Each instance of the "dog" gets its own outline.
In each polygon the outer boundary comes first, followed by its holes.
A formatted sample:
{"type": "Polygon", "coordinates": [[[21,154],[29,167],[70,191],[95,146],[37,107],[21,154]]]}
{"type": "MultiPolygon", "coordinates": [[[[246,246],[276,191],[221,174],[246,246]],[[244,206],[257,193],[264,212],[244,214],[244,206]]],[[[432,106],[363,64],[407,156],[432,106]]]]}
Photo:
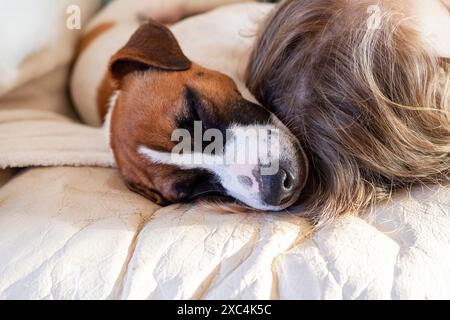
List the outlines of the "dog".
{"type": "MultiPolygon", "coordinates": [[[[71,81],[72,96],[81,118],[88,124],[98,125],[104,122],[104,128],[119,170],[125,182],[130,189],[161,205],[191,201],[203,195],[221,195],[230,197],[251,208],[267,211],[280,211],[296,203],[307,180],[309,167],[307,158],[297,140],[275,115],[256,103],[238,77],[245,69],[245,61],[250,52],[251,42],[240,34],[242,21],[248,21],[249,15],[256,13],[263,17],[273,6],[262,4],[242,4],[221,8],[207,14],[185,20],[170,29],[153,19],[139,26],[143,15],[170,22],[190,13],[175,11],[172,18],[168,8],[165,14],[143,10],[137,2],[133,14],[129,11],[132,6],[128,1],[117,1],[114,7],[107,8],[93,22],[81,42],[71,81]],[[256,163],[189,163],[174,161],[171,155],[176,143],[171,139],[175,130],[192,133],[196,123],[201,123],[200,130],[215,130],[226,137],[223,147],[210,157],[215,158],[226,158],[229,153],[245,146],[235,141],[251,129],[266,131],[277,138],[279,147],[259,154],[256,163]],[[278,170],[268,175],[261,174],[262,165],[278,162],[278,170]],[[205,63],[205,67],[190,60],[187,56],[200,57],[205,63]],[[127,12],[125,20],[113,20],[123,12],[127,12]]],[[[202,154],[205,149],[201,147],[193,152],[202,154]]],[[[202,11],[197,2],[196,12],[202,11]]]]}

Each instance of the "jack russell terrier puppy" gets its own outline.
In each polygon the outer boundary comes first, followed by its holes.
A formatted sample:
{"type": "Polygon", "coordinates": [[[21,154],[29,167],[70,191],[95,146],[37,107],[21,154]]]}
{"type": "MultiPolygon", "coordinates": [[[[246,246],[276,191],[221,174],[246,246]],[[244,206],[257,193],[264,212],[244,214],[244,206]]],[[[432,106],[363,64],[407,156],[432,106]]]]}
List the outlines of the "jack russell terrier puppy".
{"type": "MultiPolygon", "coordinates": [[[[226,1],[159,1],[155,0],[139,1],[117,0],[101,12],[91,23],[81,43],[71,82],[71,93],[80,116],[87,124],[100,125],[102,121],[119,170],[129,188],[161,205],[192,200],[201,195],[217,194],[233,198],[247,206],[260,210],[279,211],[293,205],[299,198],[308,176],[308,161],[297,140],[279,120],[265,108],[255,103],[242,81],[252,43],[250,36],[257,28],[250,21],[259,22],[273,6],[262,4],[242,4],[223,7],[206,14],[186,19],[170,28],[155,21],[172,22],[182,17],[207,10],[226,1]],[[212,129],[226,137],[222,149],[206,156],[210,161],[188,162],[174,159],[172,152],[177,143],[172,137],[177,128],[193,134],[199,122],[201,131],[212,129]],[[244,145],[238,138],[250,129],[267,132],[264,142],[278,141],[276,146],[258,153],[256,163],[221,163],[215,160],[226,158],[229,154],[256,142],[255,137],[250,137],[244,145]],[[266,175],[261,173],[262,166],[278,162],[277,170],[266,175]],[[141,24],[144,16],[154,19],[141,24]]],[[[194,155],[206,150],[202,144],[199,149],[194,149],[194,155]]]]}

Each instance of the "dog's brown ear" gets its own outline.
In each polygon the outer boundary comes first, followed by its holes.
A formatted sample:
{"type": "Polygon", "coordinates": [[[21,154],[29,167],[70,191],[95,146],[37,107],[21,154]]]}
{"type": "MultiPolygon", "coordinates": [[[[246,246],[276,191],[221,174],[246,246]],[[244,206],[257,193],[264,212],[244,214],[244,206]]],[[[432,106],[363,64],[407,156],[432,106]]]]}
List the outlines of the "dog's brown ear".
{"type": "Polygon", "coordinates": [[[151,21],[141,26],[131,37],[125,46],[121,49],[111,58],[109,70],[114,80],[119,81],[130,72],[146,70],[151,67],[172,71],[180,71],[189,69],[191,66],[191,62],[183,53],[177,41],[171,31],[166,27],[154,21],[151,21]]]}

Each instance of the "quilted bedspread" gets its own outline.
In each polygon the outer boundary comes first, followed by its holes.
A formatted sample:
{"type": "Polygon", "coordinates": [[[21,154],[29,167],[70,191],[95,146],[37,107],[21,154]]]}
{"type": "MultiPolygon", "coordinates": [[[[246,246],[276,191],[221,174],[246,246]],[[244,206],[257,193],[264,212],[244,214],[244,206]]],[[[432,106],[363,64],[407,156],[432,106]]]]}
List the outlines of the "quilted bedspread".
{"type": "Polygon", "coordinates": [[[96,168],[41,168],[22,172],[0,190],[0,299],[201,299],[323,299],[399,299],[450,298],[450,204],[449,189],[445,187],[425,187],[400,195],[363,217],[349,216],[338,220],[319,231],[311,234],[309,224],[294,214],[222,214],[192,205],[178,205],[160,208],[126,189],[115,170],[96,168]],[[38,184],[45,180],[53,183],[38,184]]]}

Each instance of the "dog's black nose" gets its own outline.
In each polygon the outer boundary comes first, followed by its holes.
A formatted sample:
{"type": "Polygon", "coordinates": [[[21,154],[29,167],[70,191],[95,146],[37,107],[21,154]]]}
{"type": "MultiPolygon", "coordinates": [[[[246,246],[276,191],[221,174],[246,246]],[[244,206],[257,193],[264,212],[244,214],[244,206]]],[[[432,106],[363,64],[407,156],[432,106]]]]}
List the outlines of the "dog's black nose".
{"type": "Polygon", "coordinates": [[[299,179],[295,177],[287,170],[280,168],[276,174],[272,175],[261,175],[262,186],[261,190],[262,196],[262,200],[267,204],[273,206],[280,206],[290,201],[298,189],[299,185],[299,179]]]}

